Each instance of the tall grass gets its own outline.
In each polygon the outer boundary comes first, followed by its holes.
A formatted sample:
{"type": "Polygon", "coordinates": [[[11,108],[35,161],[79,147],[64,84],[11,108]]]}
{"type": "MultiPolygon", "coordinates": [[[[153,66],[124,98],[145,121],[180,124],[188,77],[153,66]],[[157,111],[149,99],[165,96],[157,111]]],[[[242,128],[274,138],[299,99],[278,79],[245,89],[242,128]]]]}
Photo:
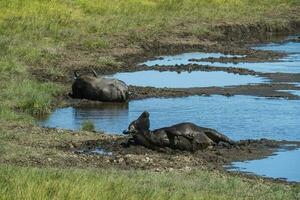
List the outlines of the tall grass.
{"type": "Polygon", "coordinates": [[[114,200],[119,199],[181,199],[264,199],[300,199],[300,186],[289,186],[278,184],[268,184],[258,181],[246,181],[241,178],[225,176],[220,174],[203,171],[188,172],[181,173],[177,172],[159,173],[140,171],[101,170],[69,170],[47,169],[8,167],[1,166],[0,171],[0,199],[98,199],[114,200]]]}

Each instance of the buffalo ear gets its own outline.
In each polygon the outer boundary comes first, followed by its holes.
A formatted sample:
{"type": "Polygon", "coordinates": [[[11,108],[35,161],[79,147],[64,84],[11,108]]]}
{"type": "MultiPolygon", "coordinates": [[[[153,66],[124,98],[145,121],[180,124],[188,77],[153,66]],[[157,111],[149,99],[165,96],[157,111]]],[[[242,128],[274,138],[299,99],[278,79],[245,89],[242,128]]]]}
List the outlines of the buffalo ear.
{"type": "Polygon", "coordinates": [[[92,72],[95,77],[97,77],[98,76],[95,70],[93,69],[91,69],[92,72]]]}
{"type": "Polygon", "coordinates": [[[77,76],[79,76],[77,71],[74,71],[74,77],[75,79],[79,77],[77,76]]]}

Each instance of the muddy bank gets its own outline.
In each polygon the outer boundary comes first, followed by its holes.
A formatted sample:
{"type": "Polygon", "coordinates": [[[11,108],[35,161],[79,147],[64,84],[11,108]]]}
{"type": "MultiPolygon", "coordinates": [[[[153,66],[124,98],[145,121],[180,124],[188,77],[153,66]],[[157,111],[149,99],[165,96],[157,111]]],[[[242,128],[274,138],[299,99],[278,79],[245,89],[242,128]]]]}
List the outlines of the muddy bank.
{"type": "MultiPolygon", "coordinates": [[[[80,144],[70,144],[71,148],[63,149],[67,151],[73,151],[80,157],[100,159],[108,166],[112,166],[123,169],[134,169],[153,170],[158,172],[175,170],[188,171],[196,169],[219,170],[225,172],[224,165],[227,165],[234,161],[243,161],[247,160],[260,159],[271,155],[280,148],[290,150],[298,148],[300,144],[299,142],[276,141],[263,139],[259,140],[246,140],[240,141],[235,145],[231,146],[223,145],[215,146],[208,149],[198,151],[193,153],[189,152],[168,149],[164,152],[161,152],[150,150],[142,146],[137,146],[123,147],[122,142],[126,141],[127,138],[119,137],[85,141],[80,144]],[[104,149],[100,153],[93,151],[97,148],[104,149]]],[[[249,176],[239,173],[233,173],[242,176],[249,176]]],[[[273,181],[276,179],[269,179],[273,181]]]]}
{"type": "MultiPolygon", "coordinates": [[[[7,130],[2,142],[5,146],[0,156],[0,162],[3,164],[10,164],[20,166],[51,167],[66,168],[72,167],[81,168],[91,167],[96,168],[142,169],[145,170],[150,170],[158,172],[178,170],[180,171],[203,170],[217,170],[227,174],[223,166],[229,164],[233,161],[242,161],[262,158],[271,155],[280,148],[294,149],[300,147],[300,142],[278,141],[262,139],[260,140],[243,140],[234,145],[220,145],[207,149],[198,151],[194,153],[169,149],[164,152],[154,151],[141,146],[135,146],[125,147],[121,144],[128,139],[124,136],[109,135],[108,133],[98,132],[72,131],[59,129],[45,128],[22,124],[13,124],[0,122],[0,131],[7,130]]],[[[236,173],[240,176],[250,176],[238,173],[236,173]]],[[[279,181],[277,180],[271,179],[271,181],[279,181]]]]}
{"type": "Polygon", "coordinates": [[[286,92],[278,91],[281,90],[299,90],[299,87],[291,84],[274,84],[269,84],[247,85],[242,86],[228,87],[216,87],[198,88],[172,89],[164,88],[142,87],[130,86],[130,90],[132,94],[130,99],[141,99],[153,97],[183,97],[195,95],[215,95],[213,94],[229,96],[238,95],[247,95],[263,97],[277,98],[296,99],[300,99],[300,97],[286,92]]]}
{"type": "Polygon", "coordinates": [[[201,168],[206,169],[216,169],[223,170],[223,165],[231,163],[233,161],[239,161],[256,159],[271,155],[273,152],[287,144],[292,145],[285,148],[295,148],[300,146],[300,142],[278,141],[264,139],[258,140],[243,140],[239,141],[234,145],[228,145],[224,144],[203,150],[197,151],[193,153],[186,151],[173,150],[169,149],[163,152],[151,150],[139,145],[132,145],[126,148],[121,144],[129,138],[124,136],[111,135],[107,133],[99,132],[71,131],[59,129],[47,128],[43,128],[30,125],[19,124],[17,125],[0,123],[2,128],[9,128],[6,134],[11,136],[5,138],[2,142],[10,142],[18,150],[14,153],[18,154],[19,146],[28,151],[25,155],[7,159],[4,153],[0,157],[1,163],[11,163],[19,165],[47,166],[68,167],[117,167],[123,169],[148,169],[158,171],[177,169],[185,170],[201,168]],[[92,153],[97,148],[103,149],[104,153],[92,153]],[[30,149],[37,153],[32,154],[30,149]],[[10,138],[19,138],[13,140],[10,138]]]}
{"type": "Polygon", "coordinates": [[[186,32],[186,28],[179,25],[174,28],[174,32],[169,32],[166,34],[162,34],[154,38],[143,38],[145,40],[135,41],[134,45],[127,44],[127,40],[121,36],[116,37],[110,48],[104,49],[90,49],[84,48],[79,44],[68,44],[64,50],[59,52],[58,55],[52,55],[51,60],[44,62],[39,62],[30,68],[30,73],[38,80],[43,82],[48,81],[56,82],[65,84],[71,82],[73,77],[73,69],[84,71],[93,68],[104,74],[133,70],[137,64],[160,55],[171,55],[186,52],[193,52],[197,51],[204,52],[219,52],[227,54],[232,54],[249,55],[249,61],[253,54],[257,54],[263,59],[277,58],[283,56],[278,53],[270,52],[260,52],[249,48],[250,44],[272,41],[281,41],[286,36],[290,34],[294,34],[300,31],[300,21],[291,19],[283,24],[271,24],[258,22],[256,23],[238,24],[234,23],[222,23],[214,25],[210,28],[212,32],[220,32],[217,37],[211,34],[198,36],[186,32]],[[59,68],[54,68],[60,73],[49,73],[48,67],[59,66],[59,68]]]}
{"type": "MultiPolygon", "coordinates": [[[[241,75],[249,75],[258,76],[266,79],[267,83],[234,86],[226,87],[202,87],[180,88],[158,88],[147,86],[148,87],[135,86],[133,85],[129,86],[131,100],[155,97],[183,97],[195,95],[211,95],[215,94],[228,96],[239,95],[249,95],[263,97],[268,97],[292,99],[299,99],[300,97],[286,92],[278,91],[281,90],[300,90],[300,87],[295,84],[300,82],[300,74],[296,73],[263,73],[243,68],[221,67],[217,67],[193,64],[186,65],[164,66],[154,66],[150,67],[146,66],[136,66],[122,72],[154,71],[153,70],[161,72],[176,72],[179,74],[183,72],[195,72],[199,71],[208,72],[214,72],[221,71],[223,72],[241,75]]],[[[101,105],[102,103],[88,100],[72,99],[68,94],[64,94],[57,99],[58,101],[65,102],[62,104],[75,106],[80,105],[101,105]]],[[[90,74],[90,71],[82,71],[82,73],[90,74]]],[[[71,89],[71,83],[69,86],[69,92],[71,89]]],[[[110,73],[105,75],[111,75],[110,73]]]]}

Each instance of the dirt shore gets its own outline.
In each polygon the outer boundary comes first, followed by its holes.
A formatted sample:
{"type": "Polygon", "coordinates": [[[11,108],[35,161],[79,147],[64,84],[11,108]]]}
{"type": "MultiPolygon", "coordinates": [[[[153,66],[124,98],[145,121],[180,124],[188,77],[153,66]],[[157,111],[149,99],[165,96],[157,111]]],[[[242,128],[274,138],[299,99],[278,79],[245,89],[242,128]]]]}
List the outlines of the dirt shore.
{"type": "MultiPolygon", "coordinates": [[[[19,166],[27,166],[50,167],[67,168],[71,167],[84,168],[88,167],[97,168],[139,169],[148,170],[159,172],[177,170],[181,171],[202,170],[217,170],[225,173],[229,173],[224,168],[225,165],[229,165],[232,161],[242,161],[262,158],[271,155],[280,148],[293,149],[300,147],[300,142],[282,141],[276,141],[264,139],[258,140],[245,140],[239,141],[234,145],[221,145],[202,150],[195,152],[180,151],[168,149],[163,152],[154,151],[141,146],[137,146],[123,147],[122,143],[128,140],[127,136],[107,134],[99,132],[71,131],[58,129],[35,127],[37,126],[6,124],[1,123],[1,129],[9,128],[9,142],[15,153],[9,157],[1,156],[0,160],[2,164],[11,164],[19,166]],[[36,153],[29,153],[31,151],[36,153]]],[[[235,173],[229,172],[235,175],[261,179],[260,177],[245,175],[241,173],[235,173]]],[[[284,182],[284,180],[278,179],[268,179],[265,181],[278,182],[284,182]]]]}
{"type": "MultiPolygon", "coordinates": [[[[186,52],[218,52],[226,54],[239,55],[246,55],[241,58],[236,57],[230,58],[213,58],[203,59],[206,61],[231,62],[271,62],[283,57],[287,54],[277,52],[256,50],[249,48],[254,44],[261,42],[276,42],[283,41],[288,33],[292,34],[299,33],[299,24],[293,21],[288,27],[281,30],[277,30],[275,34],[271,31],[264,34],[255,35],[256,32],[246,31],[249,35],[253,34],[252,37],[245,37],[243,40],[240,36],[235,40],[229,40],[224,38],[214,38],[214,40],[189,38],[188,37],[181,41],[176,39],[172,40],[165,38],[155,42],[147,41],[141,44],[140,48],[127,50],[120,47],[116,49],[111,49],[108,53],[115,58],[120,64],[115,66],[107,65],[100,67],[92,64],[86,65],[77,65],[75,69],[82,73],[89,73],[90,68],[94,68],[100,75],[110,75],[119,72],[130,72],[147,70],[170,71],[182,72],[187,71],[191,72],[196,71],[220,71],[242,75],[254,75],[267,78],[268,82],[261,84],[226,87],[192,88],[187,89],[177,88],[159,88],[130,86],[131,95],[131,99],[139,99],[153,97],[180,97],[192,95],[209,95],[216,94],[229,96],[236,95],[249,95],[265,97],[276,97],[290,99],[299,99],[300,97],[286,92],[280,92],[277,90],[299,90],[300,88],[294,85],[295,82],[300,82],[300,74],[286,73],[262,73],[242,68],[218,67],[209,66],[194,64],[170,66],[150,66],[140,65],[143,61],[154,59],[162,55],[171,55],[186,52]],[[148,42],[148,46],[143,45],[148,42]]],[[[73,73],[69,66],[70,71],[61,77],[44,74],[42,70],[35,70],[31,72],[41,81],[52,81],[65,84],[70,89],[73,81],[73,73]]],[[[236,29],[247,30],[243,25],[241,27],[233,25],[233,29],[226,28],[224,31],[233,36],[239,33],[236,29]]],[[[71,104],[67,95],[63,94],[58,100],[66,100],[65,104],[71,104]]],[[[259,31],[255,26],[249,26],[254,30],[259,31]]],[[[261,28],[261,25],[256,26],[261,28]]]]}
{"type": "MultiPolygon", "coordinates": [[[[91,61],[87,62],[82,56],[78,56],[82,51],[80,47],[72,46],[68,48],[78,50],[77,54],[69,54],[75,56],[58,62],[56,66],[61,66],[67,72],[63,75],[56,75],[46,74],[43,68],[32,68],[31,73],[39,80],[43,82],[48,81],[64,84],[66,88],[70,88],[73,80],[73,70],[77,69],[81,73],[85,73],[92,68],[104,75],[120,72],[129,72],[145,70],[172,71],[221,71],[243,75],[255,75],[268,78],[269,82],[262,84],[228,87],[184,88],[159,88],[130,86],[131,100],[154,97],[181,97],[193,95],[211,95],[216,94],[229,96],[236,95],[249,95],[265,97],[293,99],[300,99],[300,97],[285,92],[281,92],[277,90],[299,90],[300,87],[292,84],[294,82],[300,82],[300,74],[262,73],[240,68],[231,68],[204,66],[194,64],[185,66],[159,66],[149,67],[138,64],[144,61],[165,54],[171,55],[179,53],[196,51],[205,52],[219,52],[227,54],[247,55],[243,58],[231,58],[236,61],[255,62],[271,61],[280,58],[286,54],[249,49],[251,44],[270,41],[279,41],[285,35],[299,31],[300,27],[300,22],[292,22],[281,29],[274,29],[262,24],[239,25],[231,24],[223,24],[215,27],[225,34],[220,38],[197,38],[190,36],[181,37],[177,35],[170,35],[154,40],[144,41],[135,47],[117,46],[104,52],[95,52],[94,57],[108,55],[114,57],[121,64],[100,66],[91,61]]],[[[122,143],[127,137],[97,133],[43,128],[35,126],[14,125],[0,124],[2,129],[11,132],[12,136],[16,133],[30,140],[13,140],[26,149],[42,150],[41,152],[10,158],[1,157],[1,162],[17,165],[26,166],[83,167],[115,167],[123,169],[147,169],[157,171],[163,171],[201,169],[215,169],[224,171],[223,166],[232,162],[260,158],[271,155],[285,144],[296,144],[299,148],[300,142],[273,141],[268,139],[240,141],[235,146],[218,146],[194,153],[174,151],[160,152],[150,150],[140,146],[122,147],[122,143]],[[97,148],[104,148],[110,155],[90,152],[97,148]],[[60,138],[62,134],[67,136],[64,140],[60,138]]],[[[83,100],[73,100],[67,94],[69,90],[58,97],[54,106],[61,105],[77,105],[84,104],[92,106],[100,103],[83,100]]],[[[228,62],[233,60],[222,58],[222,62],[228,62]]],[[[86,51],[85,56],[89,58],[86,51]]]]}
{"type": "MultiPolygon", "coordinates": [[[[18,124],[0,123],[0,131],[6,130],[7,137],[1,140],[9,143],[14,153],[8,156],[0,156],[0,162],[3,164],[11,164],[21,166],[55,167],[64,168],[74,167],[83,168],[89,167],[98,168],[140,169],[156,171],[158,172],[175,170],[186,171],[201,169],[212,170],[218,170],[227,173],[223,166],[229,164],[233,161],[239,161],[263,158],[263,157],[271,155],[280,148],[285,148],[294,149],[300,147],[300,142],[280,141],[276,141],[263,139],[259,140],[247,140],[239,141],[234,145],[221,145],[195,152],[180,151],[168,149],[164,152],[153,151],[142,146],[137,146],[123,147],[122,143],[127,141],[127,137],[121,135],[105,134],[101,132],[70,131],[66,130],[39,127],[28,125],[18,124]],[[98,148],[98,152],[94,152],[98,148]]],[[[268,179],[271,181],[281,181],[283,180],[268,179]]],[[[242,173],[237,175],[244,176],[242,173]]]]}

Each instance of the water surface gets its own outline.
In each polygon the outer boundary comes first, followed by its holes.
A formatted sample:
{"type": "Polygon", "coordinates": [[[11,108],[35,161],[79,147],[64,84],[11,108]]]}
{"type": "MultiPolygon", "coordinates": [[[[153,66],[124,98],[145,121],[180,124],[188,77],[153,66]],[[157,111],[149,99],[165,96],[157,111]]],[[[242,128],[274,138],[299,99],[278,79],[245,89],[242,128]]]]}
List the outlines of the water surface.
{"type": "Polygon", "coordinates": [[[282,150],[271,156],[263,159],[258,160],[254,160],[242,162],[233,162],[229,170],[230,171],[239,171],[258,175],[266,177],[277,178],[283,178],[287,180],[287,181],[291,181],[300,182],[300,148],[295,150],[288,151],[286,150],[282,150]]]}
{"type": "MultiPolygon", "coordinates": [[[[277,72],[288,73],[300,73],[300,42],[293,42],[285,41],[287,42],[275,43],[263,44],[253,47],[253,49],[262,50],[268,50],[287,53],[288,54],[286,57],[277,60],[273,62],[265,62],[249,63],[245,62],[235,63],[227,62],[229,63],[213,62],[204,62],[188,61],[191,59],[199,59],[211,57],[218,58],[222,56],[222,54],[211,55],[206,53],[199,52],[195,53],[182,54],[174,56],[167,56],[159,57],[159,59],[148,61],[142,64],[149,66],[154,66],[156,65],[161,66],[166,65],[171,66],[183,64],[183,65],[190,64],[195,64],[212,66],[221,67],[237,67],[244,68],[252,70],[259,72],[269,72],[273,73],[277,72]]],[[[241,55],[228,55],[225,57],[231,57],[235,56],[244,57],[241,55]]]]}
{"type": "Polygon", "coordinates": [[[148,66],[152,66],[159,65],[159,66],[163,65],[170,66],[178,64],[176,65],[184,65],[193,63],[197,63],[196,62],[192,62],[188,60],[195,58],[199,59],[210,58],[231,57],[245,57],[242,55],[228,55],[220,53],[213,53],[197,52],[193,52],[191,53],[185,53],[177,55],[167,56],[158,57],[158,58],[142,63],[148,66]]]}
{"type": "Polygon", "coordinates": [[[202,87],[208,87],[215,86],[219,87],[241,85],[262,83],[267,81],[267,79],[255,76],[247,75],[240,75],[231,73],[223,72],[207,72],[203,71],[183,72],[179,72],[181,73],[167,71],[161,72],[152,70],[150,71],[141,71],[125,73],[116,73],[113,77],[123,81],[129,85],[142,86],[148,86],[160,88],[164,87],[173,88],[179,88],[202,87]]]}
{"type": "Polygon", "coordinates": [[[97,130],[102,130],[113,133],[121,134],[123,130],[127,128],[129,123],[134,120],[145,110],[150,111],[151,129],[159,128],[183,122],[192,122],[201,126],[213,128],[223,133],[236,140],[253,138],[252,139],[266,138],[280,140],[300,140],[300,100],[270,99],[248,96],[235,96],[229,97],[214,95],[209,97],[201,96],[194,96],[182,98],[152,98],[148,99],[131,101],[125,106],[118,105],[108,108],[104,107],[94,108],[75,108],[71,107],[58,109],[51,114],[48,119],[38,122],[42,125],[48,127],[55,127],[71,129],[80,129],[81,125],[84,121],[89,120],[93,122],[97,130]]]}

